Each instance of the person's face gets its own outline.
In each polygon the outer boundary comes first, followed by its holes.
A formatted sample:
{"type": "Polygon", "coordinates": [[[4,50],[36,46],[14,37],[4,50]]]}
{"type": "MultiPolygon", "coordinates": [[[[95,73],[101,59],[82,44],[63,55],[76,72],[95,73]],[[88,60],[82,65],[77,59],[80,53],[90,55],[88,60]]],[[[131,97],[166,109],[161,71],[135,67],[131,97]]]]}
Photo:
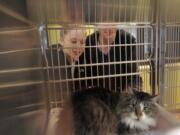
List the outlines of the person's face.
{"type": "Polygon", "coordinates": [[[104,42],[105,41],[109,43],[112,43],[115,39],[117,29],[115,28],[103,28],[101,29],[100,30],[100,35],[104,42]]]}
{"type": "Polygon", "coordinates": [[[85,31],[81,30],[72,30],[68,32],[67,32],[65,36],[64,37],[63,48],[64,46],[66,54],[68,54],[71,58],[75,59],[75,60],[79,58],[80,55],[84,52],[85,44],[85,31]]]}

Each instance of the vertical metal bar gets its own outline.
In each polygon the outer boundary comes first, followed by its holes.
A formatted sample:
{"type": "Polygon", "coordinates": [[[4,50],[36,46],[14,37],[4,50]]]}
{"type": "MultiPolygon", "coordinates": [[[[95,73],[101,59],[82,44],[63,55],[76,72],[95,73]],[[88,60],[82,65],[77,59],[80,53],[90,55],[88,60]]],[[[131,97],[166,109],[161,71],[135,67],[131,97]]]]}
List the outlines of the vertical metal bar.
{"type": "MultiPolygon", "coordinates": [[[[75,80],[74,74],[76,74],[74,72],[76,68],[79,70],[79,67],[78,67],[79,66],[79,61],[78,64],[75,61],[74,64],[71,65],[71,69],[70,72],[71,72],[71,78],[70,78],[72,83],[72,87],[71,88],[73,89],[70,92],[75,92],[76,89],[76,87],[75,87],[75,81],[74,80],[75,80]],[[74,68],[72,69],[72,68],[74,68]]],[[[78,72],[79,74],[78,74],[78,77],[80,77],[80,73],[78,72]]],[[[69,48],[69,49],[72,49],[72,48],[69,48]]],[[[71,86],[71,83],[70,83],[71,86]]],[[[80,82],[79,85],[80,85],[80,82]]],[[[74,26],[73,26],[74,27],[74,26]]],[[[74,29],[74,28],[73,29],[74,29]]],[[[77,83],[77,82],[76,82],[77,83]]]]}
{"type": "Polygon", "coordinates": [[[132,0],[129,0],[129,22],[133,22],[132,16],[133,10],[133,5],[132,7],[133,3],[132,5],[132,0]]]}
{"type": "Polygon", "coordinates": [[[113,14],[112,17],[112,22],[116,22],[115,10],[116,11],[117,10],[115,4],[115,0],[113,0],[112,5],[112,9],[113,7],[112,11],[113,9],[112,14],[113,14]]]}
{"type": "MultiPolygon", "coordinates": [[[[87,10],[88,14],[87,12],[88,17],[88,21],[87,24],[90,25],[90,0],[88,0],[87,5],[87,10]]],[[[91,42],[91,38],[90,36],[88,43],[89,41],[88,45],[89,44],[88,48],[89,46],[88,50],[90,51],[88,51],[90,56],[87,57],[93,58],[92,57],[92,49],[91,42]]],[[[90,70],[91,74],[90,72],[91,76],[90,77],[94,76],[93,75],[93,68],[94,67],[90,66],[90,70]]],[[[90,82],[92,83],[89,85],[93,85],[93,79],[90,79],[89,83],[90,82]]],[[[91,62],[90,61],[90,63],[91,63],[91,62]]]]}
{"type": "MultiPolygon", "coordinates": [[[[111,66],[110,62],[111,60],[110,59],[110,55],[108,55],[108,58],[109,66],[108,63],[107,63],[106,67],[108,65],[108,68],[109,70],[108,73],[109,71],[108,75],[112,74],[111,73],[111,69],[110,71],[111,66]]],[[[111,78],[114,78],[112,77],[110,78],[109,76],[106,80],[109,80],[109,86],[108,84],[110,91],[111,89],[111,85],[115,85],[116,87],[116,84],[111,84],[111,78]]],[[[108,48],[109,52],[107,53],[110,53],[110,48],[115,48],[113,47],[115,46],[112,47],[112,43],[111,45],[108,38],[108,48]]],[[[111,31],[108,31],[108,36],[110,33],[109,32],[111,31]]],[[[116,65],[115,63],[114,66],[116,65]]],[[[110,29],[111,29],[111,28],[110,27],[110,29]]],[[[105,81],[105,83],[106,83],[106,82],[105,81]]]]}
{"type": "MultiPolygon", "coordinates": [[[[86,50],[87,50],[86,41],[85,42],[85,46],[84,51],[83,55],[84,53],[83,60],[83,64],[87,64],[86,57],[87,57],[86,50]]],[[[85,66],[85,78],[87,78],[87,66],[85,66]]],[[[89,30],[91,29],[90,26],[89,26],[84,29],[87,29],[87,31],[91,31],[89,30]]],[[[85,80],[85,86],[89,85],[88,84],[87,82],[89,81],[86,79],[85,80]]],[[[89,32],[89,33],[90,33],[91,32],[89,32]]],[[[89,51],[89,48],[88,49],[89,51]]]]}
{"type": "MultiPolygon", "coordinates": [[[[119,55],[121,61],[122,59],[122,54],[121,56],[122,48],[121,50],[122,46],[121,34],[121,30],[117,29],[119,30],[119,41],[120,39],[119,43],[120,43],[119,47],[120,45],[119,50],[120,54],[119,52],[120,57],[119,55]]],[[[122,77],[120,77],[120,83],[121,85],[119,89],[120,89],[121,92],[122,90],[122,77]]],[[[122,64],[120,62],[120,73],[122,73],[122,64]]]]}
{"type": "MultiPolygon", "coordinates": [[[[45,77],[45,82],[47,82],[47,79],[48,81],[50,77],[49,74],[48,64],[49,66],[48,62],[46,52],[48,44],[48,39],[46,31],[48,29],[45,29],[45,25],[43,24],[44,25],[40,25],[39,30],[40,39],[41,49],[45,63],[45,71],[43,72],[45,77]]],[[[48,86],[46,87],[47,89],[47,94],[46,92],[47,96],[47,101],[48,99],[47,104],[47,110],[49,110],[51,106],[50,101],[51,101],[51,97],[50,94],[51,96],[50,89],[50,84],[48,83],[45,83],[45,86],[48,86]]],[[[44,13],[43,11],[42,13],[44,13]]]]}
{"type": "Polygon", "coordinates": [[[151,49],[152,51],[150,63],[150,78],[151,92],[154,96],[156,92],[156,89],[155,88],[157,83],[156,80],[158,76],[159,68],[158,70],[159,58],[158,53],[160,46],[159,40],[160,34],[159,36],[160,26],[160,12],[159,8],[160,4],[159,5],[160,1],[161,0],[156,0],[158,1],[153,1],[154,3],[153,2],[154,8],[154,12],[153,16],[154,16],[152,24],[153,34],[153,44],[151,49]],[[155,61],[153,60],[155,57],[155,61]]]}
{"type": "MultiPolygon", "coordinates": [[[[99,43],[98,45],[99,41],[97,40],[99,40],[95,34],[95,43],[97,43],[97,47],[96,45],[94,49],[96,50],[96,54],[97,58],[97,60],[99,56],[98,55],[98,47],[99,43]]],[[[97,76],[99,76],[99,66],[97,65],[96,64],[97,76]]],[[[97,86],[101,86],[100,85],[99,81],[100,82],[99,80],[101,79],[97,78],[97,86]]],[[[95,32],[99,31],[98,30],[96,26],[94,29],[95,29],[95,32]]],[[[96,62],[98,63],[99,61],[96,62]]]]}
{"type": "Polygon", "coordinates": [[[175,52],[175,46],[176,36],[175,38],[176,34],[176,25],[175,27],[174,25],[173,30],[172,37],[173,35],[172,42],[173,40],[172,44],[172,48],[173,54],[170,55],[172,60],[172,65],[171,69],[172,75],[172,81],[171,79],[172,83],[171,81],[172,94],[172,98],[171,96],[172,100],[172,109],[175,109],[175,101],[174,103],[175,98],[174,93],[175,95],[175,75],[176,77],[175,73],[175,69],[176,71],[175,66],[175,62],[174,64],[175,60],[176,59],[174,59],[176,55],[175,52]]]}
{"type": "MultiPolygon", "coordinates": [[[[62,82],[59,82],[59,86],[60,94],[60,100],[64,101],[62,100],[64,100],[63,97],[63,92],[62,91],[63,89],[61,84],[62,82]]],[[[60,64],[60,57],[59,52],[63,50],[59,50],[58,48],[58,66],[62,66],[60,64]]],[[[61,81],[62,80],[61,75],[62,74],[61,71],[61,67],[57,68],[59,69],[59,73],[58,71],[59,76],[59,80],[61,81]]],[[[62,28],[61,31],[62,33],[62,28]]]]}
{"type": "MultiPolygon", "coordinates": [[[[75,17],[75,28],[77,25],[78,22],[80,22],[79,17],[77,16],[77,0],[73,0],[74,1],[74,17],[75,17]]],[[[79,5],[80,3],[78,3],[79,5]]],[[[79,2],[79,1],[78,1],[79,2]]],[[[78,6],[79,7],[79,6],[78,6]]],[[[79,10],[79,9],[78,10],[79,10]]],[[[73,26],[74,27],[74,26],[73,26]]]]}
{"type": "MultiPolygon", "coordinates": [[[[145,59],[144,58],[144,57],[145,56],[141,55],[141,50],[140,52],[142,46],[140,45],[143,43],[140,39],[141,25],[140,27],[136,27],[137,34],[136,45],[136,56],[135,56],[137,60],[145,59]]],[[[137,63],[138,67],[142,67],[143,70],[144,67],[144,63],[137,63]]],[[[136,80],[135,80],[136,82],[138,81],[136,80]]],[[[144,73],[143,75],[145,75],[144,73]]],[[[138,71],[138,70],[137,69],[137,71],[138,71]]],[[[144,76],[144,78],[145,78],[145,77],[144,76]]]]}
{"type": "MultiPolygon", "coordinates": [[[[178,81],[180,77],[177,75],[177,79],[176,82],[177,86],[176,91],[176,104],[179,104],[179,99],[178,101],[179,94],[179,90],[180,86],[178,82],[178,81]]],[[[177,50],[180,50],[180,26],[178,26],[177,37],[177,50]]],[[[177,73],[179,73],[180,71],[179,63],[180,57],[180,52],[177,52],[177,58],[178,56],[177,61],[177,73]]],[[[180,16],[180,12],[178,15],[180,16]]],[[[178,20],[180,18],[179,16],[178,20]]],[[[178,109],[179,109],[179,108],[178,107],[178,109]]]]}
{"type": "Polygon", "coordinates": [[[83,7],[84,3],[83,0],[81,0],[81,16],[82,14],[81,18],[82,18],[81,24],[84,25],[85,14],[84,13],[84,5],[83,7]]]}
{"type": "MultiPolygon", "coordinates": [[[[55,92],[55,106],[57,109],[58,105],[58,98],[59,96],[57,91],[60,91],[59,86],[60,83],[58,83],[60,82],[56,83],[56,87],[57,85],[55,92]]],[[[54,32],[52,33],[55,33],[56,46],[56,50],[57,56],[57,58],[59,54],[58,50],[58,46],[57,42],[58,44],[57,39],[58,39],[57,36],[57,29],[56,29],[52,31],[54,32]]],[[[57,13],[56,15],[57,10],[56,5],[57,5],[56,0],[54,0],[54,9],[53,7],[54,11],[54,17],[57,24],[57,13]]],[[[59,68],[59,67],[57,68],[59,69],[55,69],[55,71],[60,69],[59,68]]],[[[58,65],[55,66],[60,66],[59,65],[59,64],[58,62],[58,65]]]]}
{"type": "MultiPolygon", "coordinates": [[[[105,63],[104,65],[105,61],[103,52],[101,52],[102,58],[102,62],[101,60],[103,67],[103,76],[105,76],[105,63]]],[[[105,82],[106,78],[103,77],[103,86],[105,89],[105,82]]],[[[104,49],[104,43],[103,41],[101,47],[102,45],[102,49],[104,49]]],[[[105,29],[105,27],[104,25],[102,29],[105,29]]],[[[98,64],[99,64],[99,63],[98,62],[98,64]]]]}
{"type": "MultiPolygon", "coordinates": [[[[59,93],[57,92],[59,89],[58,87],[59,85],[56,84],[59,84],[59,82],[56,82],[57,80],[56,80],[57,78],[55,77],[55,82],[54,83],[55,83],[55,90],[54,90],[54,101],[55,103],[54,104],[56,108],[58,107],[57,101],[58,101],[58,95],[57,94],[59,93]]],[[[59,67],[56,67],[60,65],[55,65],[55,69],[54,70],[55,72],[54,73],[55,73],[55,75],[54,76],[58,76],[56,74],[59,67]]],[[[59,54],[58,54],[59,52],[58,52],[58,45],[56,45],[56,48],[55,48],[56,52],[54,51],[54,53],[57,53],[55,55],[58,56],[59,54]]],[[[52,49],[54,49],[53,47],[52,49]]],[[[55,58],[53,57],[53,59],[55,58]]],[[[54,55],[54,54],[53,54],[54,55]]]]}
{"type": "MultiPolygon", "coordinates": [[[[127,41],[127,33],[125,29],[125,40],[124,38],[125,42],[124,44],[125,46],[125,61],[129,60],[127,59],[128,55],[126,54],[128,54],[127,49],[128,46],[127,41]]],[[[127,88],[127,79],[128,79],[127,75],[124,77],[126,78],[124,84],[125,82],[125,88],[127,88]]],[[[127,68],[128,64],[126,63],[125,69],[126,67],[125,71],[125,75],[126,74],[128,73],[128,69],[127,68]]]]}
{"type": "MultiPolygon", "coordinates": [[[[124,12],[124,20],[122,21],[127,22],[127,0],[124,0],[123,4],[124,2],[124,9],[125,7],[124,12]]],[[[125,37],[126,37],[126,36],[125,35],[125,37]]]]}
{"type": "MultiPolygon", "coordinates": [[[[116,46],[121,46],[119,45],[120,44],[116,45],[115,41],[113,44],[114,53],[114,57],[113,61],[117,60],[116,59],[116,57],[117,55],[115,50],[116,46]]],[[[117,77],[115,77],[114,80],[114,84],[113,84],[115,87],[115,92],[117,92],[117,77]]],[[[114,72],[116,75],[116,67],[118,66],[114,65],[114,72]]],[[[118,32],[119,30],[119,26],[117,30],[118,32]]],[[[118,83],[120,83],[119,81],[118,83]]]]}
{"type": "Polygon", "coordinates": [[[119,8],[118,12],[119,16],[118,15],[119,20],[118,18],[119,22],[121,22],[121,0],[119,0],[118,6],[119,4],[118,8],[119,8]]]}
{"type": "MultiPolygon", "coordinates": [[[[94,22],[97,23],[97,0],[94,0],[94,22]]],[[[83,1],[84,0],[82,0],[82,1],[83,1]]]]}
{"type": "Polygon", "coordinates": [[[158,14],[157,19],[158,23],[157,21],[157,44],[156,46],[160,45],[159,48],[159,72],[160,70],[159,75],[159,88],[160,100],[160,104],[164,105],[163,104],[163,100],[165,87],[163,86],[165,85],[164,82],[165,75],[164,77],[165,63],[165,56],[166,40],[166,28],[164,20],[164,18],[162,18],[163,14],[162,9],[163,11],[163,7],[161,7],[161,1],[158,1],[157,6],[159,7],[157,11],[158,14]]]}

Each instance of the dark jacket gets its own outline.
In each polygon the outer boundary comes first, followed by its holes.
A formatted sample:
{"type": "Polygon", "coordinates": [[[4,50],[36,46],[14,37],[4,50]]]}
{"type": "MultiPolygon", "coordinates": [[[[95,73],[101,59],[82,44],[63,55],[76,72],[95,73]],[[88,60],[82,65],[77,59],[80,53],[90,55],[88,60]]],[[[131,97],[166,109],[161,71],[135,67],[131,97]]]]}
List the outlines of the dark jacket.
{"type": "Polygon", "coordinates": [[[71,70],[71,65],[68,61],[66,56],[63,51],[62,46],[58,44],[54,45],[53,45],[48,49],[46,51],[46,66],[48,70],[47,71],[47,77],[49,88],[49,96],[51,101],[62,101],[63,97],[64,98],[72,91],[73,87],[72,77],[71,70]]]}
{"type": "Polygon", "coordinates": [[[99,38],[99,34],[100,33],[96,32],[87,37],[86,42],[86,48],[84,53],[80,58],[80,63],[83,65],[77,68],[76,67],[75,77],[80,78],[78,77],[82,78],[82,80],[76,83],[76,88],[89,87],[93,87],[95,86],[108,88],[119,91],[124,89],[128,82],[130,82],[131,78],[135,78],[134,77],[130,75],[125,75],[128,73],[136,73],[137,71],[137,64],[130,61],[135,60],[136,60],[136,46],[135,38],[129,33],[126,32],[122,30],[117,30],[115,40],[113,44],[108,55],[104,55],[98,48],[97,46],[99,38]],[[127,62],[125,63],[119,63],[121,62],[127,62]]]}

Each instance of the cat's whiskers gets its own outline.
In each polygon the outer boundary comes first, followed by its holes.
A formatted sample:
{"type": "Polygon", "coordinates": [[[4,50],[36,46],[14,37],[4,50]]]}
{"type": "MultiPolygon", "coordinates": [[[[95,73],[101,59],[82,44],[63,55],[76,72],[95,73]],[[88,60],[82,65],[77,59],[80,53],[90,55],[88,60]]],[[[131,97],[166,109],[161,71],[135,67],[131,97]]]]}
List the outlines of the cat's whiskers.
{"type": "Polygon", "coordinates": [[[138,118],[138,117],[135,112],[132,112],[129,116],[131,117],[126,117],[122,119],[122,123],[123,123],[130,127],[130,129],[139,129],[145,131],[145,130],[149,130],[149,128],[154,126],[156,125],[156,121],[152,118],[148,116],[143,112],[142,111],[142,115],[138,118]]]}

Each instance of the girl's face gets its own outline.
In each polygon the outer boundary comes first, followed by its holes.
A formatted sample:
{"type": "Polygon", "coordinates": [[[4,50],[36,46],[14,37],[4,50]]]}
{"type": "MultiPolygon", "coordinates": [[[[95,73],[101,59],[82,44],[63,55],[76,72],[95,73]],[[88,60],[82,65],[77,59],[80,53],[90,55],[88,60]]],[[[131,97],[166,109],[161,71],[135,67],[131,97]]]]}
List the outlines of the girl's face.
{"type": "Polygon", "coordinates": [[[85,31],[81,30],[72,30],[70,31],[69,31],[65,34],[63,42],[63,45],[65,53],[69,55],[72,59],[77,60],[82,53],[84,52],[85,44],[85,40],[86,36],[85,35],[85,31]]]}

